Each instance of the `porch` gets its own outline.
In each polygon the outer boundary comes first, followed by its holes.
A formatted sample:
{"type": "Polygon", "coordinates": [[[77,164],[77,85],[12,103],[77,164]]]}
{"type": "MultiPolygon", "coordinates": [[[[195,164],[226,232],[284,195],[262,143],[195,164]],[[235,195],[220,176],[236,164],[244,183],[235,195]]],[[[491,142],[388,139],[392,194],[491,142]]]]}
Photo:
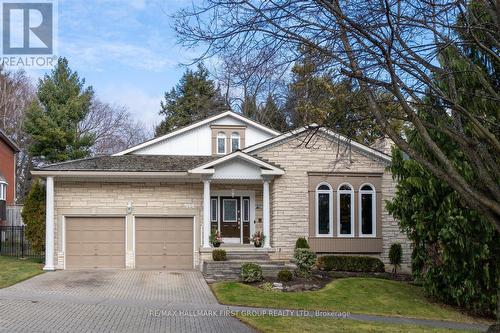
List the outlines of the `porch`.
{"type": "Polygon", "coordinates": [[[267,162],[238,151],[191,170],[191,173],[201,175],[203,183],[203,233],[201,253],[211,249],[210,238],[211,233],[218,230],[221,234],[224,245],[235,244],[241,245],[250,244],[250,237],[257,231],[262,231],[264,236],[263,249],[271,249],[270,218],[270,185],[274,177],[280,176],[286,173],[282,169],[267,162]]]}

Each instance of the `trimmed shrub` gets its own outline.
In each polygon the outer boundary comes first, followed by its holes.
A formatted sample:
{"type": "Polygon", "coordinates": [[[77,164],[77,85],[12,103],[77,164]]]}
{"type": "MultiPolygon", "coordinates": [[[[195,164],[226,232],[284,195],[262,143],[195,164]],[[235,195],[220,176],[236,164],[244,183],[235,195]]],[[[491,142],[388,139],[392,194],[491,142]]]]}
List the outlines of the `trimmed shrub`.
{"type": "Polygon", "coordinates": [[[312,267],[313,268],[316,262],[316,254],[312,250],[304,248],[297,248],[294,253],[295,263],[297,266],[299,274],[305,277],[311,276],[312,267]]]}
{"type": "Polygon", "coordinates": [[[397,243],[393,243],[390,248],[389,255],[390,262],[393,266],[393,273],[396,274],[397,268],[400,267],[402,260],[402,248],[401,244],[397,243]]]}
{"type": "Polygon", "coordinates": [[[295,249],[301,248],[305,248],[309,249],[310,247],[307,241],[304,237],[299,237],[301,238],[298,238],[295,245],[295,249]]]}
{"type": "Polygon", "coordinates": [[[214,249],[212,252],[212,257],[214,261],[226,261],[227,259],[227,255],[225,250],[221,249],[214,249]]]}
{"type": "Polygon", "coordinates": [[[292,280],[293,279],[293,275],[292,272],[287,269],[283,269],[278,272],[277,277],[280,281],[284,282],[288,282],[292,280]]]}
{"type": "Polygon", "coordinates": [[[242,281],[248,283],[262,281],[263,279],[262,269],[259,265],[252,263],[246,263],[241,266],[241,272],[240,274],[242,281]]]}
{"type": "Polygon", "coordinates": [[[329,271],[340,271],[363,272],[384,272],[384,264],[377,258],[362,256],[320,256],[317,261],[317,265],[319,269],[329,271]]]}

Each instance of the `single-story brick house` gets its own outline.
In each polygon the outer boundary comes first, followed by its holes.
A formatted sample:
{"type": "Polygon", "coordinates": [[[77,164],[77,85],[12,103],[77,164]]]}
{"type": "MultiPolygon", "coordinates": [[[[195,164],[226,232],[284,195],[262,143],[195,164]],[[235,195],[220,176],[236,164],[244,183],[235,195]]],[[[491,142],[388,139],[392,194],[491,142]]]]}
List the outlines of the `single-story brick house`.
{"type": "Polygon", "coordinates": [[[405,265],[409,264],[410,246],[395,220],[385,211],[384,202],[394,194],[395,183],[386,169],[391,160],[387,153],[358,143],[325,129],[305,127],[285,133],[281,133],[231,111],[226,111],[110,156],[95,157],[50,165],[34,170],[34,175],[46,178],[47,191],[46,250],[45,270],[103,268],[150,269],[183,269],[200,268],[203,261],[211,257],[210,230],[219,230],[227,247],[253,249],[249,242],[250,235],[260,230],[266,237],[262,249],[274,260],[291,258],[297,237],[306,237],[312,249],[319,254],[344,254],[377,256],[387,264],[389,247],[394,242],[403,243],[405,265]]]}

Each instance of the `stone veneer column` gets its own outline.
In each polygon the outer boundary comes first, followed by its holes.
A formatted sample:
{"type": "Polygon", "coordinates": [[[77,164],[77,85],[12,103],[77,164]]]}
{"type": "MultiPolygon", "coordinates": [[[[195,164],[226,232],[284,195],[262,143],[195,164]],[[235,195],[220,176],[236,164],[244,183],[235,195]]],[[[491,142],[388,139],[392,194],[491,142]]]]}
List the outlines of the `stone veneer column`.
{"type": "Polygon", "coordinates": [[[46,227],[45,250],[45,265],[43,270],[47,271],[51,271],[55,270],[54,263],[54,234],[55,230],[54,221],[54,177],[48,176],[46,180],[46,227]]]}

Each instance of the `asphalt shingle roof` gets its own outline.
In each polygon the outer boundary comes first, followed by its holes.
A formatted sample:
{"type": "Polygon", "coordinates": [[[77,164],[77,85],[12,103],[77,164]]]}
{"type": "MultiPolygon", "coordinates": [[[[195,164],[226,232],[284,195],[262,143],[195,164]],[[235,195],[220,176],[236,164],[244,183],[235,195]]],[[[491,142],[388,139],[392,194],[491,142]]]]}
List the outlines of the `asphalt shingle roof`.
{"type": "Polygon", "coordinates": [[[191,156],[169,155],[164,156],[156,155],[123,155],[121,156],[103,156],[64,162],[37,168],[37,170],[50,171],[111,171],[148,172],[180,172],[189,170],[215,159],[215,157],[209,156],[191,156]]]}

